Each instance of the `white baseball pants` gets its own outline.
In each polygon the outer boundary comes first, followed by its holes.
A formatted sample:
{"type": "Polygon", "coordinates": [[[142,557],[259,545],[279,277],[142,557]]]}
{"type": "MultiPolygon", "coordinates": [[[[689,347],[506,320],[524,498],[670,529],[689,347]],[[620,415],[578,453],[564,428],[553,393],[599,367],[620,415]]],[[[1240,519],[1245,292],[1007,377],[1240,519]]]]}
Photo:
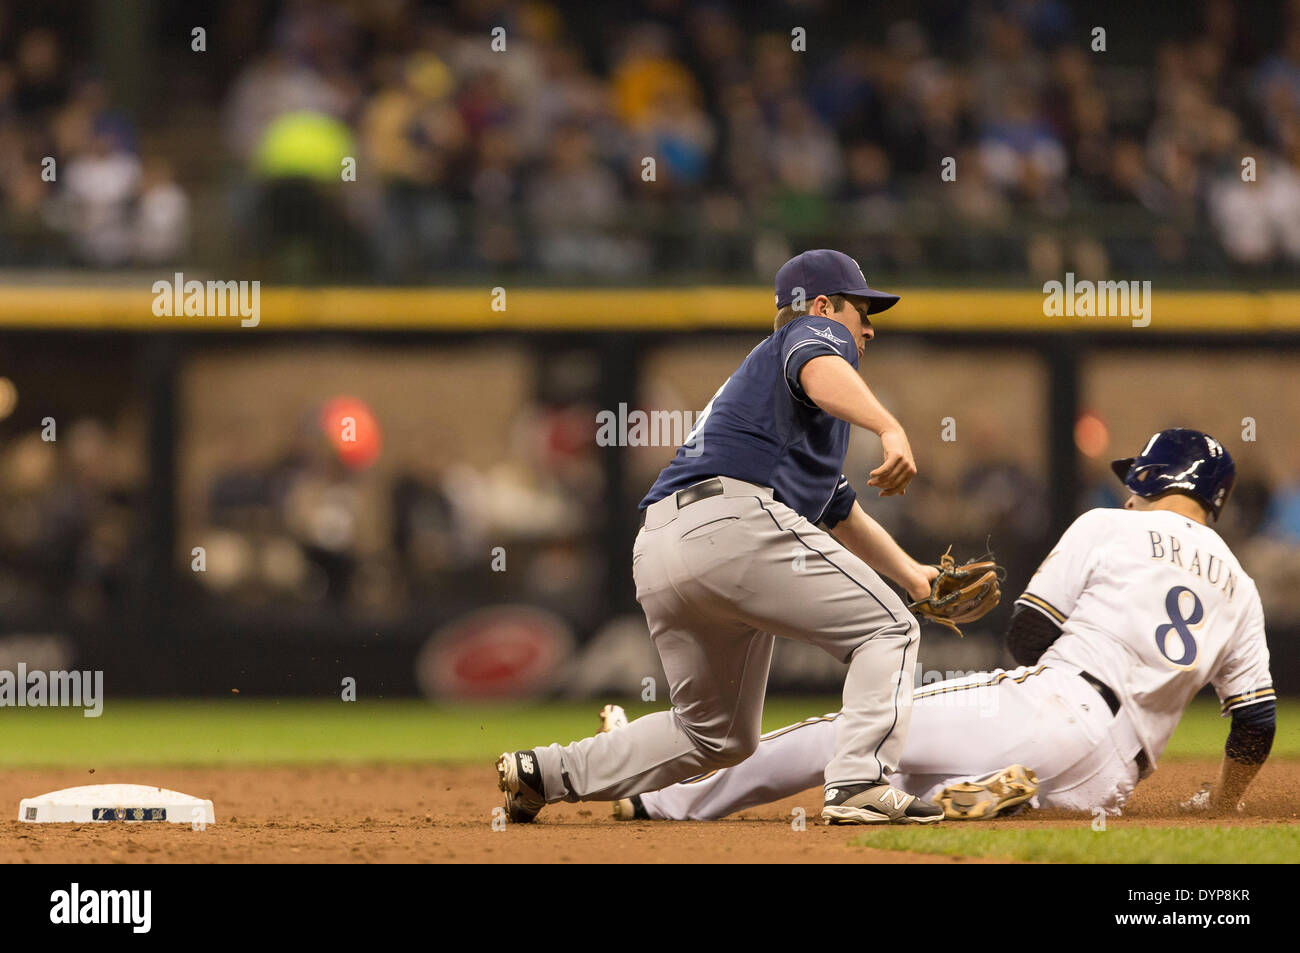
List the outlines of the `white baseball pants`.
{"type": "MultiPolygon", "coordinates": [[[[898,773],[889,779],[895,786],[927,799],[949,784],[985,776],[1017,762],[1036,772],[1041,785],[1034,806],[1118,814],[1139,779],[1135,758],[1141,745],[1122,709],[1114,716],[1100,694],[1077,674],[1041,665],[982,673],[919,687],[913,694],[912,718],[898,773]]],[[[761,736],[755,753],[744,762],[641,796],[648,815],[660,819],[716,819],[742,809],[800,793],[821,781],[822,766],[834,750],[839,713],[811,719],[761,736]]]]}

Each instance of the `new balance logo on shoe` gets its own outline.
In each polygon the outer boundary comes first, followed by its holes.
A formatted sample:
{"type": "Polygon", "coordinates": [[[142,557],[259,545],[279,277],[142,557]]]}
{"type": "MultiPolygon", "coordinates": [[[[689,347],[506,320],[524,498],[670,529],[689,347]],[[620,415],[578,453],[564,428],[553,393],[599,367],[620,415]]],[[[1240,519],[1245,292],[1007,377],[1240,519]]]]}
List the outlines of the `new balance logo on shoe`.
{"type": "Polygon", "coordinates": [[[825,801],[832,801],[838,794],[840,790],[833,788],[826,791],[825,796],[825,801]]]}
{"type": "Polygon", "coordinates": [[[890,803],[894,809],[901,810],[907,803],[911,796],[906,793],[890,787],[885,789],[882,793],[880,799],[881,803],[890,803]]]}
{"type": "Polygon", "coordinates": [[[534,773],[534,760],[531,754],[520,754],[519,759],[521,772],[525,774],[530,774],[534,773]]]}

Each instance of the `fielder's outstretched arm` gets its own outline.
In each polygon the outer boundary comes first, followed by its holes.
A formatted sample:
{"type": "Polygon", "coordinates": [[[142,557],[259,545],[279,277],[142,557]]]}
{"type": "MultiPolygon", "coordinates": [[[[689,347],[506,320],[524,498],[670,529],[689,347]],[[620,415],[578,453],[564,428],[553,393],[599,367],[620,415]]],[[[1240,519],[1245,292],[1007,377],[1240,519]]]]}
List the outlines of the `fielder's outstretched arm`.
{"type": "Polygon", "coordinates": [[[885,459],[881,466],[871,472],[867,485],[879,487],[881,497],[903,493],[917,471],[910,445],[901,425],[878,400],[853,366],[840,356],[824,355],[810,359],[799,372],[799,384],[808,398],[826,413],[877,434],[881,439],[885,459]]]}
{"type": "Polygon", "coordinates": [[[867,514],[855,501],[847,517],[834,525],[830,532],[842,545],[865,562],[873,569],[902,586],[915,599],[921,599],[929,594],[931,582],[939,570],[934,567],[921,564],[907,554],[881,525],[867,514]]]}

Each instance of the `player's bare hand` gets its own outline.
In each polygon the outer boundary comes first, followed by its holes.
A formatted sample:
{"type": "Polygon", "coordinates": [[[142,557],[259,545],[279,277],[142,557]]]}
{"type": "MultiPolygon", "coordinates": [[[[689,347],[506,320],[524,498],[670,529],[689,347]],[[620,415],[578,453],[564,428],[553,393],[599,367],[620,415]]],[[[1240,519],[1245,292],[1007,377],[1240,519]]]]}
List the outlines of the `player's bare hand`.
{"type": "Polygon", "coordinates": [[[904,432],[900,429],[887,431],[880,435],[885,457],[884,462],[869,474],[868,485],[879,488],[881,497],[904,493],[908,485],[917,472],[910,445],[904,432]]]}
{"type": "Polygon", "coordinates": [[[1211,784],[1207,781],[1198,791],[1189,798],[1180,803],[1180,810],[1185,813],[1204,813],[1210,810],[1210,796],[1211,784]]]}
{"type": "Polygon", "coordinates": [[[1199,813],[1214,816],[1220,816],[1232,813],[1242,813],[1246,810],[1244,801],[1238,801],[1235,806],[1226,803],[1220,798],[1215,797],[1213,782],[1205,782],[1199,791],[1180,804],[1180,809],[1185,813],[1199,813]]]}
{"type": "Polygon", "coordinates": [[[940,571],[937,566],[918,564],[916,566],[916,576],[906,587],[911,597],[918,601],[926,598],[930,594],[933,581],[938,576],[940,571]]]}

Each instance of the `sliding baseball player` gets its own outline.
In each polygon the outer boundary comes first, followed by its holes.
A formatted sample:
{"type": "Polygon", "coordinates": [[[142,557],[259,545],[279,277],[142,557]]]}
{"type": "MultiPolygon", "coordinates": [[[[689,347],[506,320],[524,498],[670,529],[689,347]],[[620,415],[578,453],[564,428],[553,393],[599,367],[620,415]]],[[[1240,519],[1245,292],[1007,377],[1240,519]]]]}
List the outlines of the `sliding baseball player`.
{"type": "MultiPolygon", "coordinates": [[[[1112,468],[1132,494],[1121,509],[1095,509],[1079,517],[1045,559],[1018,600],[1008,633],[1008,647],[1020,668],[987,672],[925,686],[914,691],[912,723],[893,785],[939,804],[951,820],[989,818],[1031,801],[1037,806],[1118,814],[1139,780],[1151,773],[1188,703],[1207,683],[1212,684],[1231,723],[1218,779],[1187,802],[1184,808],[1223,811],[1235,808],[1272,747],[1276,714],[1263,614],[1256,586],[1208,521],[1218,517],[1234,481],[1234,463],[1221,443],[1196,430],[1176,429],[1156,433],[1137,457],[1114,461],[1112,468]]],[[[799,792],[817,783],[842,716],[833,713],[764,735],[748,761],[618,803],[614,814],[622,819],[709,819],[799,792]]]]}

